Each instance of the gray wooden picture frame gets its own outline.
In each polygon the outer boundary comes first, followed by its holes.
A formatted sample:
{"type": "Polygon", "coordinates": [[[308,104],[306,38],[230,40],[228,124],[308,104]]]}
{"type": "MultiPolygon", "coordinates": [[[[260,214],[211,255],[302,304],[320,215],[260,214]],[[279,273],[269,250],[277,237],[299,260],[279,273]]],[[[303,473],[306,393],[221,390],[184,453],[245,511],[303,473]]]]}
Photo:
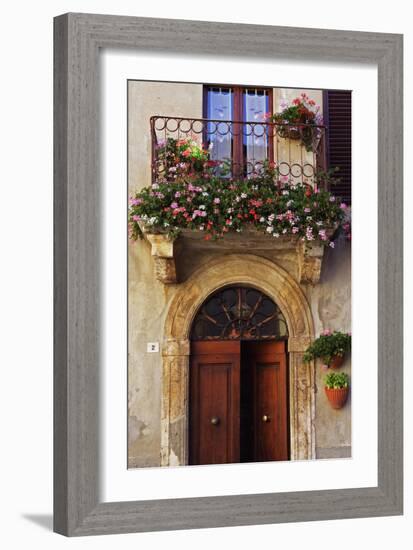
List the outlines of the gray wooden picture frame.
{"type": "Polygon", "coordinates": [[[198,528],[361,517],[400,515],[403,509],[402,368],[402,35],[298,28],[82,14],[66,14],[55,18],[54,93],[54,273],[55,277],[54,320],[54,531],[69,536],[198,528]],[[127,502],[101,502],[99,492],[99,439],[100,285],[99,185],[99,50],[105,48],[137,48],[159,52],[167,51],[234,56],[248,55],[259,57],[378,64],[378,435],[378,487],[127,502]]]}

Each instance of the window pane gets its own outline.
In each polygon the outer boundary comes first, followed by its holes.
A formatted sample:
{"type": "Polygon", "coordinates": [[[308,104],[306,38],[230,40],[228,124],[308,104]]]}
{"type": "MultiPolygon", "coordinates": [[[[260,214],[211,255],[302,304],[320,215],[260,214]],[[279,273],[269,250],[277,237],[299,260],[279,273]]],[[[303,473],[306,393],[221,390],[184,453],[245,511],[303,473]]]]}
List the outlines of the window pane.
{"type": "Polygon", "coordinates": [[[231,126],[229,123],[220,121],[229,121],[233,120],[234,101],[234,94],[232,88],[210,87],[207,93],[207,117],[215,122],[209,122],[207,126],[207,145],[211,148],[210,153],[210,158],[215,161],[228,160],[232,159],[232,143],[231,126]]]}
{"type": "Polygon", "coordinates": [[[268,139],[266,127],[258,123],[265,121],[265,115],[269,110],[269,94],[268,90],[252,89],[246,89],[243,93],[243,113],[244,121],[253,123],[244,125],[243,139],[244,157],[246,164],[248,174],[256,170],[259,170],[263,162],[268,156],[268,139]]]}

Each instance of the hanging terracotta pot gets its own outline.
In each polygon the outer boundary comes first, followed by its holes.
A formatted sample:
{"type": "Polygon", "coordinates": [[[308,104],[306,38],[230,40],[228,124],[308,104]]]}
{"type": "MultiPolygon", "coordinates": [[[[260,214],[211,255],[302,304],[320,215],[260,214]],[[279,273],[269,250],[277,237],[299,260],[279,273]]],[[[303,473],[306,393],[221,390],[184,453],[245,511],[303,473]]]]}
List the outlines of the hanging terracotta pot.
{"type": "Polygon", "coordinates": [[[343,407],[347,400],[349,389],[348,387],[342,388],[329,388],[325,387],[325,392],[328,399],[333,409],[339,409],[343,407]]]}
{"type": "Polygon", "coordinates": [[[344,356],[337,355],[335,356],[334,356],[329,366],[331,367],[329,368],[338,368],[342,366],[344,361],[344,356]]]}

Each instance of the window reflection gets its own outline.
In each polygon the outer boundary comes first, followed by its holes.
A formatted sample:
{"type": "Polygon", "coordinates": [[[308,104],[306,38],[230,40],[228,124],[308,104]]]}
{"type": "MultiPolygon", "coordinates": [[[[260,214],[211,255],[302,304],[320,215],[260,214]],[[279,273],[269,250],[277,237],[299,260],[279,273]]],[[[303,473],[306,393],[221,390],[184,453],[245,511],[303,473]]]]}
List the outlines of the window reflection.
{"type": "Polygon", "coordinates": [[[207,96],[207,118],[212,119],[217,122],[209,122],[207,126],[207,143],[210,149],[210,158],[215,161],[219,161],[232,158],[232,144],[231,125],[226,122],[219,122],[220,120],[225,121],[229,121],[233,120],[234,101],[234,96],[232,88],[213,87],[208,89],[207,96]]]}
{"type": "MultiPolygon", "coordinates": [[[[244,128],[243,137],[244,158],[246,163],[248,174],[259,169],[268,156],[268,138],[266,126],[258,124],[253,126],[246,124],[244,128]]],[[[267,90],[253,89],[246,89],[243,93],[243,121],[257,123],[265,120],[265,114],[269,112],[269,95],[267,90]]]]}

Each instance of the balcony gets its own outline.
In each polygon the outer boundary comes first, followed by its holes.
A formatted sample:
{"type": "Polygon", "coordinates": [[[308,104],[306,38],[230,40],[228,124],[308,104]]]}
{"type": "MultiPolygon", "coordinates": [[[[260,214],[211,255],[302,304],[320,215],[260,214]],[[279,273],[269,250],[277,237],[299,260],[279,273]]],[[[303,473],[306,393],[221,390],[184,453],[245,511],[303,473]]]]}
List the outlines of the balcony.
{"type": "MultiPolygon", "coordinates": [[[[151,153],[152,183],[163,181],[173,181],[176,177],[176,168],[180,159],[174,156],[171,146],[190,139],[197,143],[205,152],[204,162],[215,175],[224,179],[251,179],[262,174],[265,165],[275,166],[279,177],[285,182],[311,184],[315,176],[326,169],[326,151],[325,142],[327,127],[320,125],[296,123],[292,124],[268,122],[245,122],[228,120],[184,118],[165,116],[154,116],[150,118],[151,138],[151,153]]],[[[203,167],[202,162],[185,160],[183,168],[188,172],[200,171],[203,167]]]]}
{"type": "MultiPolygon", "coordinates": [[[[326,169],[326,126],[296,123],[290,124],[259,121],[247,122],[158,116],[150,118],[151,140],[151,165],[152,187],[148,192],[150,197],[164,194],[157,190],[162,186],[167,194],[171,192],[169,184],[176,182],[177,186],[187,181],[194,195],[202,189],[199,185],[193,186],[191,182],[205,179],[206,185],[218,178],[219,188],[238,189],[239,182],[251,184],[251,192],[258,195],[263,186],[274,188],[274,193],[285,194],[284,188],[288,185],[295,189],[306,187],[305,196],[312,196],[322,189],[328,191],[328,179],[320,176],[326,169]]],[[[324,250],[323,243],[315,240],[311,243],[306,242],[313,236],[298,235],[286,229],[272,239],[252,225],[241,233],[227,233],[224,239],[206,240],[204,228],[200,231],[182,228],[178,237],[169,235],[167,230],[148,224],[137,216],[137,223],[144,238],[149,242],[154,260],[156,278],[164,284],[174,284],[180,281],[177,257],[182,250],[195,256],[204,251],[219,253],[247,253],[267,256],[270,252],[276,255],[277,262],[289,261],[295,265],[297,281],[303,284],[315,284],[319,283],[324,250]]],[[[332,238],[338,225],[329,223],[323,230],[323,240],[332,238]]],[[[159,203],[160,211],[170,211],[170,204],[176,199],[170,198],[164,207],[159,203]]],[[[248,200],[248,193],[242,193],[237,199],[248,200]]],[[[200,211],[196,210],[192,215],[192,219],[200,211]]],[[[156,217],[157,210],[152,215],[156,217]]]]}

